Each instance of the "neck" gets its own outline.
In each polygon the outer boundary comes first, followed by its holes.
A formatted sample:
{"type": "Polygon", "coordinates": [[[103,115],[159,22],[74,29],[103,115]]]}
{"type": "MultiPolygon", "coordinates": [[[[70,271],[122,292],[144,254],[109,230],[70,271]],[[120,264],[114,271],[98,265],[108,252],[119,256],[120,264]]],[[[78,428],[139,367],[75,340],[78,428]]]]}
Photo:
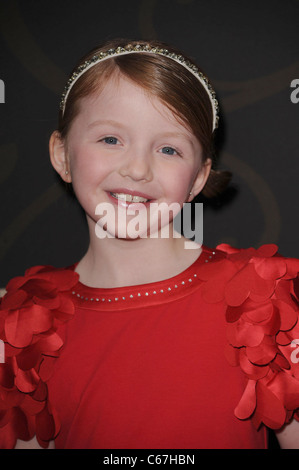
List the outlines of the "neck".
{"type": "Polygon", "coordinates": [[[180,236],[177,238],[172,235],[168,238],[145,238],[133,240],[120,239],[116,238],[108,238],[100,239],[96,237],[94,229],[89,222],[90,243],[87,252],[77,265],[76,270],[80,276],[80,280],[83,284],[93,287],[108,288],[135,285],[155,282],[173,277],[186,269],[197,259],[201,252],[201,248],[194,243],[194,249],[185,249],[186,238],[180,236]]]}

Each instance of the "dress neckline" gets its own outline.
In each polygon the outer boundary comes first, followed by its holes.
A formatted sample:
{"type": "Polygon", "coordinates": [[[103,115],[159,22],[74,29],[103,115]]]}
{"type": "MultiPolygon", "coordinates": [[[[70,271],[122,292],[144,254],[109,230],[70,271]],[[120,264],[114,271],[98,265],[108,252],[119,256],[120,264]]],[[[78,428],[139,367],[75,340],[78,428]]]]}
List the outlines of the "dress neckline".
{"type": "MultiPolygon", "coordinates": [[[[167,279],[139,285],[108,288],[91,287],[84,284],[78,279],[77,283],[71,291],[72,296],[76,304],[83,308],[91,309],[112,310],[117,310],[159,304],[172,301],[190,294],[190,291],[198,288],[200,281],[197,276],[197,270],[199,266],[212,260],[216,252],[209,248],[202,246],[202,250],[198,258],[188,267],[180,273],[167,279]]],[[[68,268],[75,271],[78,261],[68,268]]]]}

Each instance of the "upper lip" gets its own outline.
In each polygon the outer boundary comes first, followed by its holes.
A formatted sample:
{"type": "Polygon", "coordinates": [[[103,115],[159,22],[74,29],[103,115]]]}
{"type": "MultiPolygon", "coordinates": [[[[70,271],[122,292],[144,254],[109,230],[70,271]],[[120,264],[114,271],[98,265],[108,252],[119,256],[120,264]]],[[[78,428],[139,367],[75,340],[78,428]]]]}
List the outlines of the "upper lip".
{"type": "Polygon", "coordinates": [[[115,188],[108,191],[111,193],[118,193],[129,194],[129,195],[142,197],[146,199],[151,200],[152,198],[151,196],[145,193],[139,191],[131,190],[127,188],[115,188]]]}

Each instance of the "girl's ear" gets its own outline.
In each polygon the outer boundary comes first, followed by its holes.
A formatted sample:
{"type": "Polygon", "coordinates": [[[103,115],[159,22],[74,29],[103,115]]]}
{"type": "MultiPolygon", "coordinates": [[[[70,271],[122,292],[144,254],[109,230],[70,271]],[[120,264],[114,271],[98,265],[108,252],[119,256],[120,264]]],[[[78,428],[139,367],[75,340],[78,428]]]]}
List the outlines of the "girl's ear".
{"type": "Polygon", "coordinates": [[[188,200],[188,202],[189,202],[201,192],[205,185],[210,173],[212,164],[212,160],[211,159],[207,159],[204,163],[201,168],[198,172],[196,177],[191,188],[190,193],[188,200]]]}
{"type": "Polygon", "coordinates": [[[71,182],[71,178],[68,157],[66,152],[65,143],[58,131],[54,131],[50,137],[49,146],[50,159],[53,167],[65,182],[69,183],[71,182]]]}

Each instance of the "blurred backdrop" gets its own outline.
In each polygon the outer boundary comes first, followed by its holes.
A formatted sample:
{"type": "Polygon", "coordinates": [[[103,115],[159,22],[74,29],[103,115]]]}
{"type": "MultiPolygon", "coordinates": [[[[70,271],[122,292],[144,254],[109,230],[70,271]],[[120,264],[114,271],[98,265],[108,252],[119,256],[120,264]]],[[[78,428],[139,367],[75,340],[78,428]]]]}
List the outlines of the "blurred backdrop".
{"type": "Polygon", "coordinates": [[[219,168],[227,168],[234,174],[231,186],[223,196],[212,201],[204,201],[204,244],[211,247],[225,241],[239,247],[257,246],[263,243],[278,243],[281,254],[299,257],[298,234],[299,223],[297,210],[299,191],[298,129],[299,105],[291,101],[291,81],[299,77],[298,27],[299,13],[299,0],[253,0],[249,1],[193,0],[108,0],[61,1],[53,0],[1,0],[0,7],[0,78],[5,83],[5,103],[0,103],[0,188],[1,194],[0,217],[0,288],[13,276],[22,274],[27,267],[38,264],[64,266],[79,260],[86,251],[88,239],[85,219],[75,200],[67,193],[50,164],[48,153],[48,138],[56,126],[60,96],[70,71],[80,57],[103,40],[116,37],[151,39],[155,38],[175,45],[194,58],[209,77],[217,92],[221,108],[221,117],[218,138],[219,168]]]}

